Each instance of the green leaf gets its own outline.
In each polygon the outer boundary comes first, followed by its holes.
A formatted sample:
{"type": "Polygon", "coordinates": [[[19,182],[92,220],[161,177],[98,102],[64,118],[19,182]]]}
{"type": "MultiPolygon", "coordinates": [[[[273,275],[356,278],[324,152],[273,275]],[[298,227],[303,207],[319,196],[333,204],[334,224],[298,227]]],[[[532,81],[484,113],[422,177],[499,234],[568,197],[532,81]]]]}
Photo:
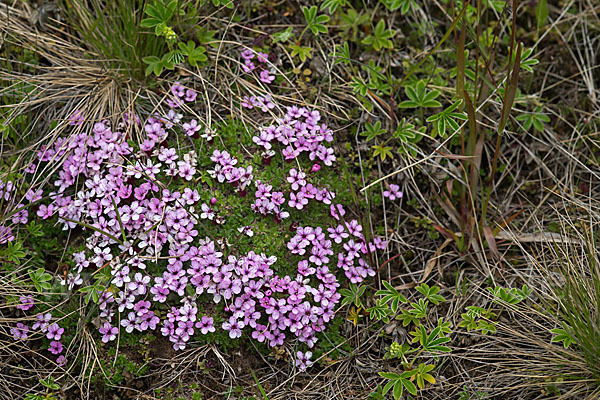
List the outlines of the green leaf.
{"type": "Polygon", "coordinates": [[[563,328],[555,328],[551,330],[551,333],[555,335],[551,338],[551,343],[558,343],[562,342],[565,349],[567,349],[574,341],[574,337],[570,333],[567,325],[563,323],[563,328]]]}
{"type": "Polygon", "coordinates": [[[438,134],[442,137],[446,137],[446,131],[450,129],[450,134],[457,132],[460,127],[455,120],[457,119],[462,121],[467,120],[466,114],[462,112],[453,112],[462,102],[462,100],[459,100],[444,110],[427,118],[427,122],[433,122],[435,135],[434,136],[438,134]]]}
{"type": "Polygon", "coordinates": [[[305,62],[307,59],[312,57],[312,48],[310,47],[305,47],[297,45],[296,46],[295,44],[290,46],[292,53],[291,52],[292,57],[297,56],[299,57],[302,62],[305,62]]]}
{"type": "Polygon", "coordinates": [[[441,289],[437,286],[430,287],[430,286],[424,283],[414,288],[426,297],[430,301],[436,305],[440,303],[445,301],[444,297],[438,294],[441,289]]]}
{"type": "Polygon", "coordinates": [[[277,43],[280,42],[284,43],[288,41],[293,35],[292,27],[290,26],[284,30],[273,34],[272,36],[273,40],[273,43],[277,43]]]}
{"type": "Polygon", "coordinates": [[[441,103],[435,99],[440,96],[440,92],[436,90],[427,91],[424,81],[419,81],[413,86],[409,86],[405,87],[405,93],[410,100],[406,100],[400,103],[399,106],[401,108],[413,108],[422,107],[426,108],[437,107],[441,107],[441,103]]]}
{"type": "Polygon", "coordinates": [[[377,296],[384,296],[380,300],[381,303],[386,304],[391,301],[391,312],[396,313],[399,307],[399,303],[407,303],[407,299],[394,288],[390,283],[386,281],[382,281],[382,283],[386,289],[379,290],[374,294],[377,296]]]}
{"type": "Polygon", "coordinates": [[[331,14],[335,13],[335,11],[339,8],[337,7],[342,7],[346,5],[346,0],[325,0],[321,5],[320,10],[322,11],[328,8],[328,12],[331,14]]]}
{"type": "Polygon", "coordinates": [[[361,297],[364,293],[367,287],[362,285],[360,287],[355,284],[350,284],[349,289],[342,289],[338,292],[343,296],[342,305],[346,305],[354,303],[355,307],[360,307],[364,308],[361,299],[361,297]]]}
{"type": "Polygon", "coordinates": [[[45,290],[50,290],[52,286],[51,286],[50,282],[53,276],[45,272],[44,268],[38,268],[37,270],[29,272],[29,275],[37,291],[41,293],[45,290]]]}
{"type": "Polygon", "coordinates": [[[538,0],[538,2],[536,8],[536,14],[537,26],[538,32],[540,28],[544,26],[548,17],[548,11],[547,0],[538,0]]]}
{"type": "Polygon", "coordinates": [[[178,46],[183,54],[188,58],[188,63],[193,67],[197,66],[197,63],[207,61],[206,48],[201,46],[196,48],[196,44],[192,41],[188,41],[187,44],[179,41],[178,46]]]}
{"type": "Polygon", "coordinates": [[[317,15],[318,7],[313,5],[310,9],[303,5],[302,10],[305,17],[307,24],[308,30],[309,28],[314,35],[318,35],[321,33],[327,33],[328,31],[327,27],[324,24],[330,20],[330,17],[326,15],[317,15]]]}
{"type": "Polygon", "coordinates": [[[381,121],[377,121],[374,125],[368,122],[365,125],[366,130],[360,133],[361,136],[365,136],[366,137],[366,141],[370,141],[378,136],[386,133],[386,130],[382,129],[381,126],[381,121]]]}
{"type": "Polygon", "coordinates": [[[392,30],[386,29],[384,20],[380,19],[375,28],[373,32],[364,39],[363,39],[362,43],[373,47],[378,52],[383,48],[393,49],[393,44],[391,40],[394,34],[392,30]]]}
{"type": "Polygon", "coordinates": [[[411,8],[415,10],[416,6],[413,0],[382,0],[382,3],[391,11],[395,11],[399,9],[402,15],[406,14],[411,8]]]}
{"type": "Polygon", "coordinates": [[[21,263],[21,259],[25,257],[27,253],[23,249],[22,243],[17,241],[9,242],[6,248],[2,251],[2,256],[6,258],[9,261],[14,263],[18,265],[21,263]]]}
{"type": "Polygon", "coordinates": [[[163,57],[159,59],[158,57],[154,56],[148,56],[143,58],[144,63],[148,64],[145,71],[146,77],[152,73],[159,77],[162,72],[164,68],[170,70],[174,69],[174,65],[172,61],[169,60],[170,56],[170,53],[166,53],[163,57]]]}
{"type": "Polygon", "coordinates": [[[374,151],[373,156],[375,157],[379,156],[383,162],[388,156],[392,159],[393,155],[392,153],[393,147],[389,146],[378,145],[374,145],[373,147],[374,151]]]}

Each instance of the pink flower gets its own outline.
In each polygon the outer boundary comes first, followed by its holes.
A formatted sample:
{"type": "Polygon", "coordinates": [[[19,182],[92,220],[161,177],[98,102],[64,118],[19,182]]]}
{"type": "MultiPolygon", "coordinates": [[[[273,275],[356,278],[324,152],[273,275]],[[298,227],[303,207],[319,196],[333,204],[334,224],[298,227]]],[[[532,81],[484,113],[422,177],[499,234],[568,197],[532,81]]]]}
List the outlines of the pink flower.
{"type": "Polygon", "coordinates": [[[48,349],[52,354],[58,354],[62,353],[63,349],[63,346],[61,342],[57,341],[52,341],[48,349]]]}
{"type": "Polygon", "coordinates": [[[71,115],[69,118],[69,124],[72,125],[80,125],[84,122],[84,118],[82,112],[79,110],[75,110],[71,115]]]}
{"type": "Polygon", "coordinates": [[[32,295],[28,295],[26,296],[21,296],[20,299],[21,304],[17,305],[16,307],[21,310],[26,311],[34,307],[34,300],[32,295]]]}
{"type": "Polygon", "coordinates": [[[296,366],[300,369],[298,370],[303,371],[305,370],[313,364],[313,362],[309,360],[312,356],[312,352],[310,351],[305,352],[307,353],[301,353],[303,352],[299,351],[297,353],[296,366]]]}
{"type": "Polygon", "coordinates": [[[118,333],[118,329],[117,327],[113,327],[109,322],[105,322],[103,326],[99,328],[99,332],[103,335],[101,339],[103,343],[106,343],[110,341],[115,340],[118,333]]]}
{"type": "Polygon", "coordinates": [[[54,205],[50,204],[47,206],[43,204],[41,204],[38,209],[37,214],[40,218],[45,219],[51,217],[54,211],[54,205]]]}
{"type": "Polygon", "coordinates": [[[54,340],[59,341],[61,337],[61,336],[64,332],[64,328],[60,328],[58,324],[54,323],[48,327],[47,330],[46,337],[50,340],[54,340]]]}
{"type": "Polygon", "coordinates": [[[399,186],[395,184],[391,184],[389,185],[390,189],[383,192],[383,196],[393,201],[397,199],[399,199],[403,197],[403,193],[399,190],[399,186]]]}
{"type": "Polygon", "coordinates": [[[275,76],[274,75],[270,75],[270,73],[268,70],[264,70],[260,72],[260,80],[264,83],[265,83],[269,84],[275,80],[275,76]]]}
{"type": "Polygon", "coordinates": [[[29,330],[29,326],[25,325],[22,323],[17,323],[16,327],[10,329],[10,332],[15,340],[23,340],[27,339],[29,330]]]}

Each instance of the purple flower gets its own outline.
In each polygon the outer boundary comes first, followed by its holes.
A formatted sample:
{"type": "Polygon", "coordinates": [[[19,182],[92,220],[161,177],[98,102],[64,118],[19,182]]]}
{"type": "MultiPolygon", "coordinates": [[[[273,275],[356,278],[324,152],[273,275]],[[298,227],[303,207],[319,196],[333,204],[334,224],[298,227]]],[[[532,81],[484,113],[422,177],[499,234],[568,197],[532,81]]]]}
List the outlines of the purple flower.
{"type": "Polygon", "coordinates": [[[8,227],[0,225],[0,244],[5,244],[8,242],[12,242],[15,238],[10,227],[8,227]]]}
{"type": "Polygon", "coordinates": [[[268,60],[268,54],[260,52],[257,53],[257,58],[258,62],[262,63],[266,63],[268,60]]]}
{"type": "Polygon", "coordinates": [[[393,201],[397,199],[399,199],[403,197],[403,193],[398,189],[400,189],[398,185],[394,184],[389,184],[390,189],[383,192],[383,196],[393,201]]]}
{"type": "Polygon", "coordinates": [[[37,320],[31,328],[35,330],[39,328],[41,332],[46,332],[47,328],[49,325],[52,318],[52,314],[50,313],[47,313],[43,314],[38,314],[36,317],[37,320]]]}
{"type": "Polygon", "coordinates": [[[172,94],[177,97],[183,97],[185,94],[185,87],[180,84],[179,82],[176,82],[172,85],[171,90],[172,94]]]}
{"type": "Polygon", "coordinates": [[[297,191],[301,186],[305,186],[306,185],[306,181],[305,179],[306,175],[303,171],[298,171],[294,168],[293,168],[289,170],[289,175],[286,179],[291,185],[292,190],[297,191]]]}
{"type": "Polygon", "coordinates": [[[25,296],[21,296],[20,299],[21,304],[20,304],[15,307],[24,311],[31,309],[34,305],[34,300],[32,295],[29,295],[25,296]]]}
{"type": "Polygon", "coordinates": [[[62,353],[63,349],[63,346],[61,342],[59,341],[51,341],[48,349],[51,353],[56,355],[62,353]]]}
{"type": "Polygon", "coordinates": [[[50,204],[47,206],[43,204],[41,204],[38,209],[37,214],[40,218],[45,219],[51,217],[54,211],[54,205],[50,204]]]}
{"type": "Polygon", "coordinates": [[[270,75],[270,73],[268,70],[264,70],[260,72],[260,80],[261,82],[269,84],[275,80],[275,76],[274,75],[270,75]]]}
{"type": "Polygon", "coordinates": [[[200,330],[202,334],[206,334],[210,332],[215,332],[214,321],[215,320],[211,317],[206,316],[202,316],[201,320],[197,322],[196,323],[195,327],[200,329],[200,330]]]}
{"type": "Polygon", "coordinates": [[[250,49],[247,49],[242,52],[241,53],[242,58],[247,61],[252,59],[255,57],[255,53],[254,51],[250,49]]]}
{"type": "Polygon", "coordinates": [[[194,102],[197,96],[197,92],[192,89],[187,89],[185,93],[185,100],[188,102],[194,102]]]}
{"type": "Polygon", "coordinates": [[[249,73],[253,71],[256,67],[254,63],[253,62],[249,60],[245,60],[245,61],[242,65],[242,69],[245,73],[249,73]]]}
{"type": "Polygon", "coordinates": [[[229,335],[231,339],[233,339],[241,337],[242,333],[242,329],[244,328],[244,323],[240,321],[238,321],[234,316],[230,317],[228,321],[227,321],[222,324],[222,328],[227,331],[229,331],[229,335]]]}
{"type": "Polygon", "coordinates": [[[106,343],[110,341],[115,340],[118,333],[118,329],[117,327],[113,327],[109,322],[105,322],[103,326],[99,328],[99,332],[103,335],[101,339],[103,343],[106,343]]]}
{"type": "Polygon", "coordinates": [[[189,136],[194,136],[201,128],[196,119],[192,119],[189,123],[184,123],[182,127],[186,130],[186,134],[189,136]]]}
{"type": "Polygon", "coordinates": [[[313,364],[313,362],[309,360],[312,356],[312,352],[310,351],[305,352],[307,353],[301,353],[303,352],[299,351],[297,353],[296,366],[300,369],[298,370],[303,371],[305,370],[313,364]]]}
{"type": "Polygon", "coordinates": [[[17,323],[16,327],[10,329],[10,332],[15,340],[23,340],[27,339],[29,330],[29,326],[25,325],[22,323],[17,323]]]}
{"type": "Polygon", "coordinates": [[[81,125],[84,121],[83,113],[79,110],[75,110],[71,115],[69,118],[69,124],[72,125],[81,125]]]}
{"type": "Polygon", "coordinates": [[[47,328],[46,337],[50,340],[54,340],[59,341],[61,338],[61,336],[64,332],[64,328],[60,328],[58,324],[57,323],[53,323],[47,328]]]}
{"type": "Polygon", "coordinates": [[[62,366],[66,365],[67,361],[66,357],[64,355],[60,355],[57,359],[56,362],[58,366],[62,366]]]}

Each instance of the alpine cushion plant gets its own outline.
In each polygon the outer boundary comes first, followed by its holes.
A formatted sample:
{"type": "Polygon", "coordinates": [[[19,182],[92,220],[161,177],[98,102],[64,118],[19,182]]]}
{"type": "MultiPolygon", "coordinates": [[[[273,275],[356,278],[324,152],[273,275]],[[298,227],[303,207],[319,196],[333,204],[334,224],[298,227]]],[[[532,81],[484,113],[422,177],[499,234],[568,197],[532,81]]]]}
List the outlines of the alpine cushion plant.
{"type": "MultiPolygon", "coordinates": [[[[108,120],[90,123],[78,112],[77,119],[82,125],[67,138],[57,140],[53,146],[43,147],[38,154],[39,164],[60,162],[52,191],[45,193],[47,199],[32,214],[42,219],[56,221],[67,231],[77,228],[85,231],[85,246],[73,254],[73,266],[60,281],[67,291],[85,293],[86,302],[93,300],[99,308],[99,336],[104,344],[131,332],[158,331],[172,342],[173,349],[183,350],[194,336],[210,334],[221,328],[232,339],[249,338],[274,348],[290,341],[311,350],[333,317],[342,297],[338,291],[344,277],[354,284],[376,274],[368,255],[387,246],[380,237],[368,242],[362,227],[336,200],[336,193],[319,177],[336,162],[332,133],[318,111],[290,105],[282,116],[262,114],[276,109],[271,96],[252,94],[242,98],[241,106],[266,123],[251,138],[262,159],[237,153],[237,147],[227,148],[224,141],[214,140],[211,128],[186,114],[187,104],[195,102],[196,92],[176,81],[166,95],[167,114],[152,114],[143,119],[129,113],[114,128],[108,120]],[[279,256],[258,251],[264,238],[254,234],[253,226],[274,225],[284,247],[277,250],[279,256]],[[222,232],[236,232],[248,244],[235,247],[222,232]],[[139,130],[144,138],[139,145],[129,141],[128,131],[139,130]],[[314,209],[327,217],[306,221],[301,218],[314,209]],[[253,223],[239,222],[240,215],[253,217],[253,223]],[[175,147],[179,141],[188,145],[175,147]],[[283,172],[276,178],[273,171],[283,172]]],[[[247,50],[242,53],[244,70],[266,85],[274,81],[272,72],[266,69],[268,55],[247,50]]],[[[44,329],[52,342],[48,348],[54,354],[62,353],[61,329],[41,312],[34,328],[44,329]]],[[[296,366],[302,370],[311,365],[312,351],[297,351],[296,366]]],[[[13,336],[26,339],[27,329],[16,326],[13,336]]],[[[21,308],[36,300],[25,299],[21,308]]]]}

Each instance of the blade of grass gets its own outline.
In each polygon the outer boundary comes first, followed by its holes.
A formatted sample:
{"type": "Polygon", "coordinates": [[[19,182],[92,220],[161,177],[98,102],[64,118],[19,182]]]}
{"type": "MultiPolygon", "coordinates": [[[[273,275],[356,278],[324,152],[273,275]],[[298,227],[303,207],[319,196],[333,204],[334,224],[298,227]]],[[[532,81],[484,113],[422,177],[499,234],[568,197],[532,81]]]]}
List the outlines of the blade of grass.
{"type": "Polygon", "coordinates": [[[259,381],[253,369],[250,369],[252,375],[255,381],[264,400],[268,400],[268,398],[265,391],[259,381]]]}

